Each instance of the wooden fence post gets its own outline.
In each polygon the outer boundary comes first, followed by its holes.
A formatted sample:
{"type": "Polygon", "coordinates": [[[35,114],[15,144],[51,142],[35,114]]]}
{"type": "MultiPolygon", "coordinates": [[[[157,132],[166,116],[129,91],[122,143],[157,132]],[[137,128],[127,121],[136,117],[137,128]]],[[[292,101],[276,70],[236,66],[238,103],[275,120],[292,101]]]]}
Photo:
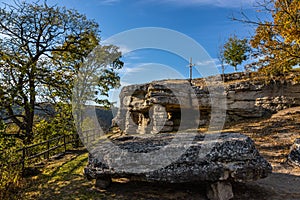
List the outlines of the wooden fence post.
{"type": "Polygon", "coordinates": [[[75,146],[73,147],[78,148],[79,146],[79,137],[78,133],[75,133],[75,135],[74,133],[75,138],[74,142],[75,140],[75,146]]]}
{"type": "MultiPolygon", "coordinates": [[[[24,171],[26,166],[26,160],[28,160],[28,161],[34,158],[44,156],[44,159],[49,159],[50,157],[50,151],[53,151],[58,148],[64,147],[64,152],[68,151],[67,150],[67,144],[74,144],[74,142],[79,142],[79,137],[74,139],[74,138],[70,136],[74,136],[74,135],[63,135],[46,141],[40,142],[42,143],[35,144],[18,149],[17,152],[21,152],[22,153],[21,157],[21,161],[17,163],[22,166],[22,171],[24,171]],[[29,150],[32,148],[42,145],[44,146],[46,144],[47,149],[33,155],[30,154],[29,150]],[[56,145],[57,146],[52,146],[50,149],[50,142],[52,142],[53,141],[58,141],[56,145]],[[63,144],[59,143],[63,137],[63,144]]],[[[87,143],[93,139],[93,137],[95,141],[95,134],[92,135],[88,134],[84,137],[82,137],[83,143],[84,141],[87,143]]],[[[79,135],[77,134],[75,134],[75,136],[77,136],[79,135]]],[[[62,152],[62,150],[58,151],[61,152],[62,152]]]]}
{"type": "Polygon", "coordinates": [[[26,147],[23,147],[22,152],[22,174],[24,172],[25,166],[25,158],[26,154],[25,156],[26,151],[26,147]]]}
{"type": "Polygon", "coordinates": [[[64,152],[66,152],[66,136],[65,134],[63,138],[64,146],[64,152]]]}
{"type": "Polygon", "coordinates": [[[89,140],[89,131],[86,136],[86,143],[88,146],[89,140]]]}
{"type": "Polygon", "coordinates": [[[49,159],[49,151],[50,145],[50,141],[48,139],[47,143],[47,147],[46,158],[49,159]]]}

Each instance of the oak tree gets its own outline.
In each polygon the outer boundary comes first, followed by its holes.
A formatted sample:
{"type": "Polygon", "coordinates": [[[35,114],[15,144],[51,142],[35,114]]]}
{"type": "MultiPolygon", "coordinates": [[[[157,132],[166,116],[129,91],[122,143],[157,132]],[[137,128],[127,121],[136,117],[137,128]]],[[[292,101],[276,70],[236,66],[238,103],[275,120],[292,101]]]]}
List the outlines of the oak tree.
{"type": "MultiPolygon", "coordinates": [[[[119,78],[116,69],[121,68],[123,63],[119,60],[121,54],[116,46],[99,46],[99,26],[95,21],[87,19],[85,15],[79,13],[75,10],[68,9],[64,7],[54,6],[50,6],[46,2],[42,3],[38,2],[30,3],[18,1],[11,5],[6,4],[0,10],[0,109],[2,113],[1,117],[5,122],[13,124],[17,126],[19,131],[15,136],[21,139],[25,144],[29,144],[33,139],[34,116],[38,109],[43,109],[44,103],[57,103],[57,102],[69,104],[71,100],[75,76],[79,71],[84,60],[92,51],[96,47],[101,50],[105,62],[97,65],[99,73],[93,75],[98,77],[97,91],[103,95],[107,95],[109,89],[118,85],[119,78]]],[[[97,98],[96,92],[93,97],[97,98]]]]}

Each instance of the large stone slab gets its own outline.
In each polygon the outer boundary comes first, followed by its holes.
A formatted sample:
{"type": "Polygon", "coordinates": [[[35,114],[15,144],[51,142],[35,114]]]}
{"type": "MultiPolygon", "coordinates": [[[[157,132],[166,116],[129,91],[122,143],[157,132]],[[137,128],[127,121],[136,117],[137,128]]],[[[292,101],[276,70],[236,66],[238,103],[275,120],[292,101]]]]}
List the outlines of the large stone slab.
{"type": "Polygon", "coordinates": [[[153,182],[182,183],[191,182],[206,182],[212,184],[208,188],[208,196],[212,199],[230,199],[232,191],[230,182],[241,182],[252,181],[267,177],[272,171],[271,165],[261,156],[255,147],[253,142],[249,137],[236,133],[224,133],[216,135],[210,135],[196,134],[194,138],[188,133],[169,134],[165,133],[163,134],[153,134],[134,136],[125,136],[117,138],[111,141],[103,141],[97,144],[90,153],[88,164],[84,171],[86,176],[90,179],[97,179],[97,184],[103,187],[108,186],[111,178],[125,177],[135,180],[153,182]],[[138,159],[141,154],[144,159],[138,159]]]}

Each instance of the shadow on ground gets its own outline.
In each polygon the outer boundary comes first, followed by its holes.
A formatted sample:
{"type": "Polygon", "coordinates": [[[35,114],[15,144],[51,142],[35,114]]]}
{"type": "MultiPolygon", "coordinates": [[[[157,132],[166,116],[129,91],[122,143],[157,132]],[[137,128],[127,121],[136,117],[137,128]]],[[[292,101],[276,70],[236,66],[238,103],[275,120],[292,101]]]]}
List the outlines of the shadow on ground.
{"type": "MultiPolygon", "coordinates": [[[[130,200],[134,199],[141,200],[206,200],[206,186],[202,184],[158,184],[139,182],[128,182],[121,179],[114,180],[111,186],[105,190],[101,190],[94,188],[94,181],[87,181],[83,175],[83,168],[86,166],[88,153],[85,151],[72,151],[57,160],[51,160],[44,166],[39,169],[41,173],[26,179],[27,184],[23,192],[24,199],[32,199],[36,200],[77,199],[83,200],[87,199],[98,200],[130,200]]],[[[300,107],[281,112],[268,119],[257,121],[250,121],[230,126],[226,131],[235,132],[241,132],[251,137],[255,142],[258,149],[263,156],[272,164],[274,173],[264,179],[243,184],[239,183],[233,184],[234,200],[277,200],[281,199],[292,200],[300,200],[300,167],[292,166],[287,163],[286,160],[289,149],[295,138],[300,137],[300,107]]]]}

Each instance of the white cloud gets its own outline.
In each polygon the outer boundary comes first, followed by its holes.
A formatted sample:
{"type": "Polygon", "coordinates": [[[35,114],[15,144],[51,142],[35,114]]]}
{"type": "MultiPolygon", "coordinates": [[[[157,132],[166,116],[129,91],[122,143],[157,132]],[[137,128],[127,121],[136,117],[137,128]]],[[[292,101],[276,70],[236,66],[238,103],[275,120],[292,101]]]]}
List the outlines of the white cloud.
{"type": "MultiPolygon", "coordinates": [[[[217,68],[222,67],[222,63],[221,65],[220,63],[216,65],[217,68]]],[[[231,65],[224,63],[223,65],[225,68],[231,65]]]]}
{"type": "Polygon", "coordinates": [[[134,59],[134,61],[142,59],[143,57],[135,51],[126,51],[129,53],[124,53],[124,49],[123,52],[121,48],[120,52],[121,50],[122,54],[122,56],[128,60],[133,61],[134,59]]]}
{"type": "Polygon", "coordinates": [[[120,72],[121,81],[124,82],[131,84],[139,84],[149,82],[156,80],[169,79],[180,79],[184,78],[184,76],[180,74],[177,70],[166,65],[155,63],[127,63],[125,64],[131,67],[124,67],[120,72]]]}
{"type": "Polygon", "coordinates": [[[100,4],[105,5],[113,5],[120,2],[120,0],[100,0],[100,4]]]}
{"type": "Polygon", "coordinates": [[[251,7],[254,5],[255,5],[256,0],[161,0],[159,1],[155,0],[151,0],[149,1],[155,2],[171,4],[181,6],[212,6],[229,8],[240,7],[251,7]]]}
{"type": "Polygon", "coordinates": [[[194,64],[197,66],[204,66],[215,65],[216,61],[217,62],[219,61],[217,59],[213,59],[211,60],[199,61],[194,64]]]}
{"type": "MultiPolygon", "coordinates": [[[[121,71],[121,73],[125,73],[123,74],[130,73],[135,73],[143,71],[145,71],[145,69],[141,67],[138,66],[143,65],[145,64],[143,63],[138,63],[137,65],[136,63],[134,67],[123,67],[121,71]]],[[[130,65],[133,66],[132,64],[128,63],[126,63],[126,65],[130,65]]]]}
{"type": "Polygon", "coordinates": [[[121,51],[123,55],[126,54],[133,52],[132,51],[132,49],[124,45],[116,45],[119,47],[119,51],[121,51]]]}

